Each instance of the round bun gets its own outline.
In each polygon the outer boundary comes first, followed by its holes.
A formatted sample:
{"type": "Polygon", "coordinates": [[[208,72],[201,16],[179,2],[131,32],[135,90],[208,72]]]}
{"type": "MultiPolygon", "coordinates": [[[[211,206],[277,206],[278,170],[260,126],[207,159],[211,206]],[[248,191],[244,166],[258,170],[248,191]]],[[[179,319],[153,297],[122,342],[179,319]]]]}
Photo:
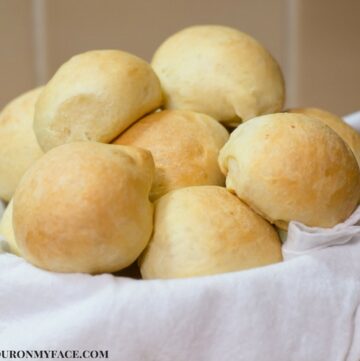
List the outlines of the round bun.
{"type": "Polygon", "coordinates": [[[222,169],[227,176],[226,181],[227,188],[235,193],[254,210],[279,227],[286,230],[289,222],[293,220],[299,221],[309,226],[331,227],[344,220],[354,211],[360,196],[360,173],[355,157],[342,139],[330,128],[320,121],[301,114],[281,113],[255,118],[237,128],[232,134],[220,153],[219,162],[222,169]]]}
{"type": "Polygon", "coordinates": [[[96,273],[117,271],[133,263],[143,250],[149,240],[152,230],[153,207],[148,198],[154,170],[154,164],[150,153],[138,148],[89,142],[76,142],[60,146],[47,153],[28,170],[22,179],[14,196],[13,224],[17,243],[22,255],[34,265],[48,270],[60,272],[79,272],[96,273]]]}
{"type": "Polygon", "coordinates": [[[152,114],[140,120],[121,135],[115,142],[116,144],[133,145],[147,149],[152,153],[156,166],[154,182],[151,193],[151,199],[156,199],[168,192],[175,189],[195,185],[225,185],[225,178],[221,172],[217,160],[219,151],[228,139],[229,135],[225,128],[215,120],[206,115],[189,111],[169,110],[152,114]]]}
{"type": "Polygon", "coordinates": [[[262,266],[281,261],[281,245],[277,234],[272,226],[224,188],[216,186],[199,186],[180,189],[169,193],[155,202],[155,209],[154,232],[147,248],[140,259],[140,267],[142,276],[146,279],[159,278],[173,278],[209,275],[246,269],[262,266]]]}
{"type": "Polygon", "coordinates": [[[360,134],[354,129],[346,123],[339,117],[336,115],[321,109],[317,108],[295,108],[288,111],[292,113],[297,113],[304,114],[317,119],[321,121],[334,130],[347,144],[353,152],[355,156],[360,168],[360,134]]]}
{"type": "Polygon", "coordinates": [[[0,235],[4,237],[8,245],[9,251],[17,255],[20,255],[20,251],[17,245],[13,228],[12,219],[13,221],[13,202],[11,201],[8,205],[1,219],[0,224],[0,235]]]}
{"type": "Polygon", "coordinates": [[[95,141],[105,143],[109,143],[126,128],[144,115],[158,108],[162,103],[162,94],[159,80],[149,65],[144,60],[125,52],[114,50],[100,50],[83,53],[72,58],[61,66],[42,92],[36,105],[34,127],[40,145],[45,152],[58,145],[75,141],[95,141]]]}
{"type": "Polygon", "coordinates": [[[284,83],[282,74],[278,65],[266,49],[254,39],[246,34],[231,28],[222,26],[193,26],[185,29],[168,38],[157,50],[152,61],[153,68],[159,77],[165,93],[165,107],[171,109],[183,109],[195,111],[207,114],[224,123],[240,123],[261,114],[277,112],[282,109],[284,101],[284,83]]]}
{"type": "Polygon", "coordinates": [[[37,88],[22,95],[11,102],[6,106],[0,114],[0,198],[8,202],[12,197],[19,182],[24,173],[43,153],[36,139],[33,129],[33,120],[35,103],[42,89],[43,88],[37,88]]]}

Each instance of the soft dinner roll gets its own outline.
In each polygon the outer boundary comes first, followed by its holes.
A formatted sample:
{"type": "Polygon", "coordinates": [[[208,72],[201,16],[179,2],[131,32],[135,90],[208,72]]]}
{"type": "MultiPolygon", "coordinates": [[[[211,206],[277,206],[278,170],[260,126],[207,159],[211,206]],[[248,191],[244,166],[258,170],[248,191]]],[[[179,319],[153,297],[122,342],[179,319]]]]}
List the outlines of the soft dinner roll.
{"type": "Polygon", "coordinates": [[[360,195],[360,172],[355,158],[351,151],[340,137],[329,127],[317,120],[301,114],[280,113],[258,117],[238,127],[232,134],[229,140],[220,153],[219,162],[222,169],[227,176],[226,181],[228,189],[234,192],[253,209],[280,228],[286,230],[289,221],[294,220],[299,221],[309,226],[331,227],[344,220],[352,213],[356,206],[360,195]]]}
{"type": "Polygon", "coordinates": [[[46,154],[28,170],[22,179],[14,197],[13,223],[16,239],[22,256],[35,265],[48,270],[62,272],[81,272],[96,273],[117,271],[133,263],[148,243],[153,227],[152,223],[153,209],[148,198],[153,176],[154,166],[151,154],[147,151],[138,148],[89,142],[76,142],[57,147],[46,154]]]}
{"type": "Polygon", "coordinates": [[[294,113],[298,113],[305,114],[309,116],[317,119],[321,121],[327,125],[331,128],[346,142],[353,152],[360,167],[360,134],[336,115],[321,109],[315,108],[296,108],[294,109],[290,109],[289,112],[294,113]]]}
{"type": "Polygon", "coordinates": [[[0,235],[4,237],[8,245],[10,252],[14,253],[15,254],[20,255],[20,252],[16,242],[12,224],[13,214],[13,202],[11,201],[8,205],[1,219],[0,224],[0,235]]]}
{"type": "Polygon", "coordinates": [[[284,102],[284,83],[281,71],[277,63],[268,52],[254,39],[248,35],[234,29],[222,26],[194,26],[185,29],[168,38],[158,49],[153,57],[152,64],[162,84],[165,95],[165,107],[171,109],[185,109],[205,113],[225,123],[239,123],[261,114],[277,112],[281,110],[284,102]]]}
{"type": "Polygon", "coordinates": [[[156,169],[154,182],[151,193],[151,199],[156,199],[171,190],[194,185],[224,185],[226,179],[221,172],[217,160],[219,151],[228,139],[229,135],[225,128],[212,118],[206,115],[189,111],[171,110],[154,113],[142,119],[122,134],[115,142],[116,144],[133,145],[150,150],[154,158],[156,169]]]}
{"type": "Polygon", "coordinates": [[[282,261],[280,241],[276,232],[272,226],[224,188],[217,186],[195,186],[172,191],[158,200],[155,204],[155,217],[154,232],[151,240],[140,260],[141,273],[144,279],[159,278],[172,278],[208,275],[245,269],[262,266],[282,261]]]}
{"type": "Polygon", "coordinates": [[[59,69],[44,89],[36,105],[34,128],[40,145],[46,151],[61,144],[76,141],[96,141],[106,143],[110,142],[131,124],[144,115],[158,108],[162,103],[162,93],[159,81],[149,64],[137,57],[128,53],[116,50],[100,50],[88,52],[75,56],[63,65],[59,69]]]}
{"type": "Polygon", "coordinates": [[[0,198],[8,202],[11,198],[22,176],[25,172],[43,153],[37,142],[35,135],[32,129],[35,103],[42,89],[43,88],[37,88],[22,95],[11,102],[6,106],[0,114],[0,198]]]}

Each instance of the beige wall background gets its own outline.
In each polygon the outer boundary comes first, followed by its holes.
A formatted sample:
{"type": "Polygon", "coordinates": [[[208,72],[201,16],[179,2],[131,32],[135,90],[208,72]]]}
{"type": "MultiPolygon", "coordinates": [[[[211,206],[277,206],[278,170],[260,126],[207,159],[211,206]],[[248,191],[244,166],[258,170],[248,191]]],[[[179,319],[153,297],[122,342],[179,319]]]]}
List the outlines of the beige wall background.
{"type": "Polygon", "coordinates": [[[342,115],[360,109],[360,0],[354,0],[200,0],[147,0],[0,0],[0,108],[17,95],[47,81],[61,64],[73,55],[91,49],[117,48],[129,51],[149,60],[157,46],[168,36],[186,26],[197,24],[221,24],[235,27],[252,35],[266,46],[282,66],[287,86],[287,106],[318,106],[342,115]]]}

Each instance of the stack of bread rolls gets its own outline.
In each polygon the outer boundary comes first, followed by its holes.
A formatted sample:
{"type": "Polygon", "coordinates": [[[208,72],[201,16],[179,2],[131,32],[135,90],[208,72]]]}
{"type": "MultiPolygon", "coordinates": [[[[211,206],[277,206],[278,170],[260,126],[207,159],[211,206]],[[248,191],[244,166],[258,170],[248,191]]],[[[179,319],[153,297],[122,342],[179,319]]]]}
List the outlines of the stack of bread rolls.
{"type": "Polygon", "coordinates": [[[290,221],[299,221],[309,226],[332,227],[348,218],[360,202],[360,136],[335,115],[317,108],[300,108],[284,111],[285,86],[280,67],[267,50],[253,38],[235,29],[221,26],[194,26],[183,30],[165,40],[155,53],[151,65],[134,55],[118,50],[96,50],[77,55],[62,65],[48,83],[15,99],[0,114],[0,198],[9,204],[0,223],[0,233],[7,240],[10,250],[38,267],[55,272],[112,273],[121,271],[137,261],[143,278],[173,278],[212,275],[268,265],[282,260],[279,231],[286,231],[290,221]]]}

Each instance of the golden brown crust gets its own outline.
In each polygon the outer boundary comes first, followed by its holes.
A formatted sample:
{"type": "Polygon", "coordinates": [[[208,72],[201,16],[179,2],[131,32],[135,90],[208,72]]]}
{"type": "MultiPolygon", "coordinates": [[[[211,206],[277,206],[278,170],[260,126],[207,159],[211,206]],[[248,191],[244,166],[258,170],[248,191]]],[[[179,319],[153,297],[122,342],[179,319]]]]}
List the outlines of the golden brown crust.
{"type": "Polygon", "coordinates": [[[117,271],[131,264],[146,246],[152,231],[152,206],[148,198],[153,176],[154,164],[150,153],[138,148],[87,142],[80,142],[63,145],[52,150],[43,156],[24,176],[14,196],[14,229],[19,248],[26,259],[44,269],[61,272],[81,272],[96,273],[117,271]]]}
{"type": "Polygon", "coordinates": [[[141,272],[144,279],[157,278],[172,278],[208,275],[245,269],[262,266],[281,261],[281,246],[279,238],[274,228],[242,202],[223,187],[213,186],[199,186],[180,189],[170,192],[155,202],[154,232],[150,242],[140,260],[141,272]]]}
{"type": "Polygon", "coordinates": [[[327,125],[335,131],[347,144],[353,152],[355,156],[360,168],[360,134],[336,115],[322,109],[316,108],[295,108],[288,111],[294,113],[299,113],[304,114],[317,119],[321,121],[327,125]]]}
{"type": "Polygon", "coordinates": [[[227,188],[233,191],[257,212],[282,229],[287,229],[288,221],[297,220],[309,226],[331,227],[344,220],[354,211],[360,196],[360,173],[355,157],[341,138],[331,129],[320,121],[301,114],[280,113],[258,117],[238,127],[232,134],[229,140],[220,152],[219,161],[222,170],[227,176],[226,182],[227,188]]]}
{"type": "Polygon", "coordinates": [[[152,60],[152,64],[163,86],[165,97],[165,107],[169,109],[182,109],[195,111],[207,114],[218,120],[228,124],[238,124],[258,115],[281,111],[283,106],[285,94],[283,76],[277,63],[263,46],[248,35],[228,27],[210,25],[212,26],[195,26],[184,29],[168,38],[157,50],[152,60]]]}
{"type": "Polygon", "coordinates": [[[146,114],[158,108],[162,103],[162,93],[159,81],[149,64],[137,57],[128,53],[116,50],[99,50],[83,53],[75,56],[61,66],[46,86],[40,97],[36,107],[34,123],[34,129],[40,145],[46,151],[56,146],[73,141],[96,141],[106,143],[110,142],[131,124],[146,114]]]}
{"type": "Polygon", "coordinates": [[[152,153],[156,165],[155,178],[151,193],[151,199],[155,199],[172,190],[183,187],[195,185],[224,185],[225,179],[220,170],[217,161],[219,151],[228,139],[229,135],[225,128],[212,118],[206,115],[189,111],[172,110],[154,113],[145,117],[132,126],[115,140],[114,144],[132,145],[144,148],[152,153]]]}
{"type": "Polygon", "coordinates": [[[22,176],[29,167],[38,159],[42,156],[43,152],[38,144],[32,127],[35,103],[42,89],[41,87],[23,94],[12,101],[4,108],[0,114],[0,198],[8,202],[12,197],[19,182],[22,176]]]}

